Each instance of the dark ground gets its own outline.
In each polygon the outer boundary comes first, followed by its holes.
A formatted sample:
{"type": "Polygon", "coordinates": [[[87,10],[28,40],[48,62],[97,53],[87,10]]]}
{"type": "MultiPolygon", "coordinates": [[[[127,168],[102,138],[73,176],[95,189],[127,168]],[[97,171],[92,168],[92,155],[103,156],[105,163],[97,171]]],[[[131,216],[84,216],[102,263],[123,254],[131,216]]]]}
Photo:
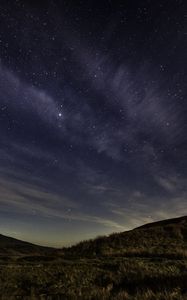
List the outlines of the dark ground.
{"type": "Polygon", "coordinates": [[[39,299],[43,300],[58,299],[115,299],[119,300],[126,299],[136,299],[140,300],[149,299],[162,300],[160,299],[173,300],[187,299],[187,217],[151,224],[126,232],[118,234],[113,234],[108,237],[101,237],[94,240],[82,242],[72,247],[58,250],[43,248],[39,247],[37,253],[37,247],[30,244],[23,244],[19,241],[15,242],[16,246],[14,248],[14,240],[3,242],[3,235],[0,240],[1,246],[0,269],[0,289],[1,299],[39,299]],[[12,256],[10,251],[12,248],[12,256]]]}

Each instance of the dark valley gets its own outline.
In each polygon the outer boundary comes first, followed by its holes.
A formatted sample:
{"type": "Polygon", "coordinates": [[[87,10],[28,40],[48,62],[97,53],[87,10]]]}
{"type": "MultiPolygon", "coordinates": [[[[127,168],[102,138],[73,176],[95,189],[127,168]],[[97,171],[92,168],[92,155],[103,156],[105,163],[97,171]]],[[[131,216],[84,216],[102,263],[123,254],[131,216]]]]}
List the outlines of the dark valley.
{"type": "Polygon", "coordinates": [[[120,299],[135,299],[139,300],[148,299],[163,299],[170,300],[187,299],[187,217],[182,217],[148,224],[142,226],[126,232],[112,234],[108,236],[99,237],[95,239],[81,242],[69,248],[56,249],[38,246],[1,235],[0,238],[0,291],[2,299],[120,299]]]}

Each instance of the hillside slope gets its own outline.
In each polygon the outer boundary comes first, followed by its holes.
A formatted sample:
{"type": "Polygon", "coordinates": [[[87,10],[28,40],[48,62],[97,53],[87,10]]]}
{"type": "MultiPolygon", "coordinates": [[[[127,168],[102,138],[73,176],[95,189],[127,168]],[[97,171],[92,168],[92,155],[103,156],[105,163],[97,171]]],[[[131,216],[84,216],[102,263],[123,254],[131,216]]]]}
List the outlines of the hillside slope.
{"type": "Polygon", "coordinates": [[[46,247],[35,245],[31,243],[23,241],[10,237],[0,234],[0,256],[5,256],[24,255],[44,255],[52,251],[52,249],[46,247]]]}
{"type": "Polygon", "coordinates": [[[159,256],[176,257],[187,257],[187,216],[183,217],[172,219],[146,224],[142,226],[129,231],[124,232],[120,233],[114,233],[107,237],[100,237],[93,240],[84,241],[64,250],[66,256],[76,256],[89,257],[101,255],[145,256],[159,256]]]}
{"type": "Polygon", "coordinates": [[[2,235],[0,235],[0,256],[7,255],[5,256],[18,255],[45,255],[52,254],[68,257],[94,257],[102,255],[129,256],[162,256],[187,257],[187,216],[160,221],[143,225],[132,230],[120,233],[115,233],[108,236],[99,237],[92,240],[83,241],[71,247],[61,249],[56,249],[40,246],[13,238],[2,235]]]}
{"type": "Polygon", "coordinates": [[[5,299],[67,299],[88,300],[93,299],[98,300],[102,299],[119,300],[187,300],[187,257],[186,253],[187,249],[187,217],[167,220],[144,225],[130,231],[113,234],[107,237],[102,237],[92,240],[82,242],[72,247],[61,249],[50,249],[38,246],[0,235],[0,253],[9,254],[9,256],[0,255],[0,295],[5,299]]]}

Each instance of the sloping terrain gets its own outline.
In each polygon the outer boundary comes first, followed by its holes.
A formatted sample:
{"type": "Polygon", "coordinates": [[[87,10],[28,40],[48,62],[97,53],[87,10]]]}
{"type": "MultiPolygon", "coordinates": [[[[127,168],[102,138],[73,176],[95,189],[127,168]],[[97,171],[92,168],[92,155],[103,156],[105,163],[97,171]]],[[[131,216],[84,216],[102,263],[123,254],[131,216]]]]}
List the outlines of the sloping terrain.
{"type": "Polygon", "coordinates": [[[83,241],[71,247],[63,248],[62,251],[60,249],[56,249],[40,246],[13,238],[2,235],[0,235],[0,255],[19,255],[30,254],[28,255],[37,254],[44,254],[54,253],[58,256],[59,254],[68,257],[96,257],[102,255],[120,255],[127,256],[162,255],[187,256],[187,217],[180,217],[147,224],[136,228],[132,230],[119,233],[115,233],[108,236],[104,236],[94,239],[86,241],[83,241]]]}
{"type": "Polygon", "coordinates": [[[51,252],[52,250],[51,248],[35,245],[31,243],[23,241],[10,237],[5,236],[0,234],[0,258],[3,256],[7,256],[12,257],[10,256],[29,255],[35,255],[37,254],[46,255],[46,254],[51,252]]]}
{"type": "Polygon", "coordinates": [[[144,225],[130,231],[113,234],[107,237],[100,237],[96,239],[82,242],[72,247],[60,249],[53,249],[37,246],[31,244],[6,237],[0,235],[0,253],[9,253],[8,260],[4,259],[0,260],[0,294],[3,299],[23,299],[54,300],[58,299],[69,300],[109,300],[187,300],[187,217],[178,218],[162,221],[144,225]]]}
{"type": "Polygon", "coordinates": [[[96,239],[92,240],[84,241],[76,245],[71,247],[64,250],[65,255],[69,256],[94,257],[100,255],[107,256],[115,255],[126,256],[153,257],[157,256],[164,257],[173,257],[178,258],[183,257],[187,257],[187,217],[181,217],[179,218],[171,219],[148,224],[142,226],[129,231],[124,232],[120,233],[114,233],[107,237],[100,237],[96,239]]]}

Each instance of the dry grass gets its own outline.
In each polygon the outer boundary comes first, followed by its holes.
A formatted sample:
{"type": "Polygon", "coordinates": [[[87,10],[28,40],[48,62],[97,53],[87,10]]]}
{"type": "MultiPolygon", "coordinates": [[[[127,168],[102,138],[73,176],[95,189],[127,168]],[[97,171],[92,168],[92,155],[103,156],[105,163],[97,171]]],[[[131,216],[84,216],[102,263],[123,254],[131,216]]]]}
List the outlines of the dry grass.
{"type": "Polygon", "coordinates": [[[20,255],[12,257],[7,256],[0,257],[0,299],[40,300],[56,300],[60,299],[65,300],[105,300],[120,300],[124,299],[131,300],[187,300],[187,218],[182,218],[146,226],[131,231],[119,234],[113,234],[108,237],[101,237],[94,240],[82,242],[70,248],[59,250],[55,253],[49,252],[44,257],[40,254],[32,256],[24,255],[20,255]]]}
{"type": "Polygon", "coordinates": [[[112,257],[114,258],[89,259],[70,261],[59,261],[55,263],[29,264],[19,264],[1,265],[0,272],[0,292],[4,299],[11,299],[14,295],[14,299],[41,299],[45,300],[54,299],[78,299],[82,300],[87,299],[119,299],[135,299],[139,300],[156,299],[169,299],[173,300],[186,299],[187,288],[186,284],[187,280],[187,260],[182,260],[150,259],[136,258],[112,257]]]}

